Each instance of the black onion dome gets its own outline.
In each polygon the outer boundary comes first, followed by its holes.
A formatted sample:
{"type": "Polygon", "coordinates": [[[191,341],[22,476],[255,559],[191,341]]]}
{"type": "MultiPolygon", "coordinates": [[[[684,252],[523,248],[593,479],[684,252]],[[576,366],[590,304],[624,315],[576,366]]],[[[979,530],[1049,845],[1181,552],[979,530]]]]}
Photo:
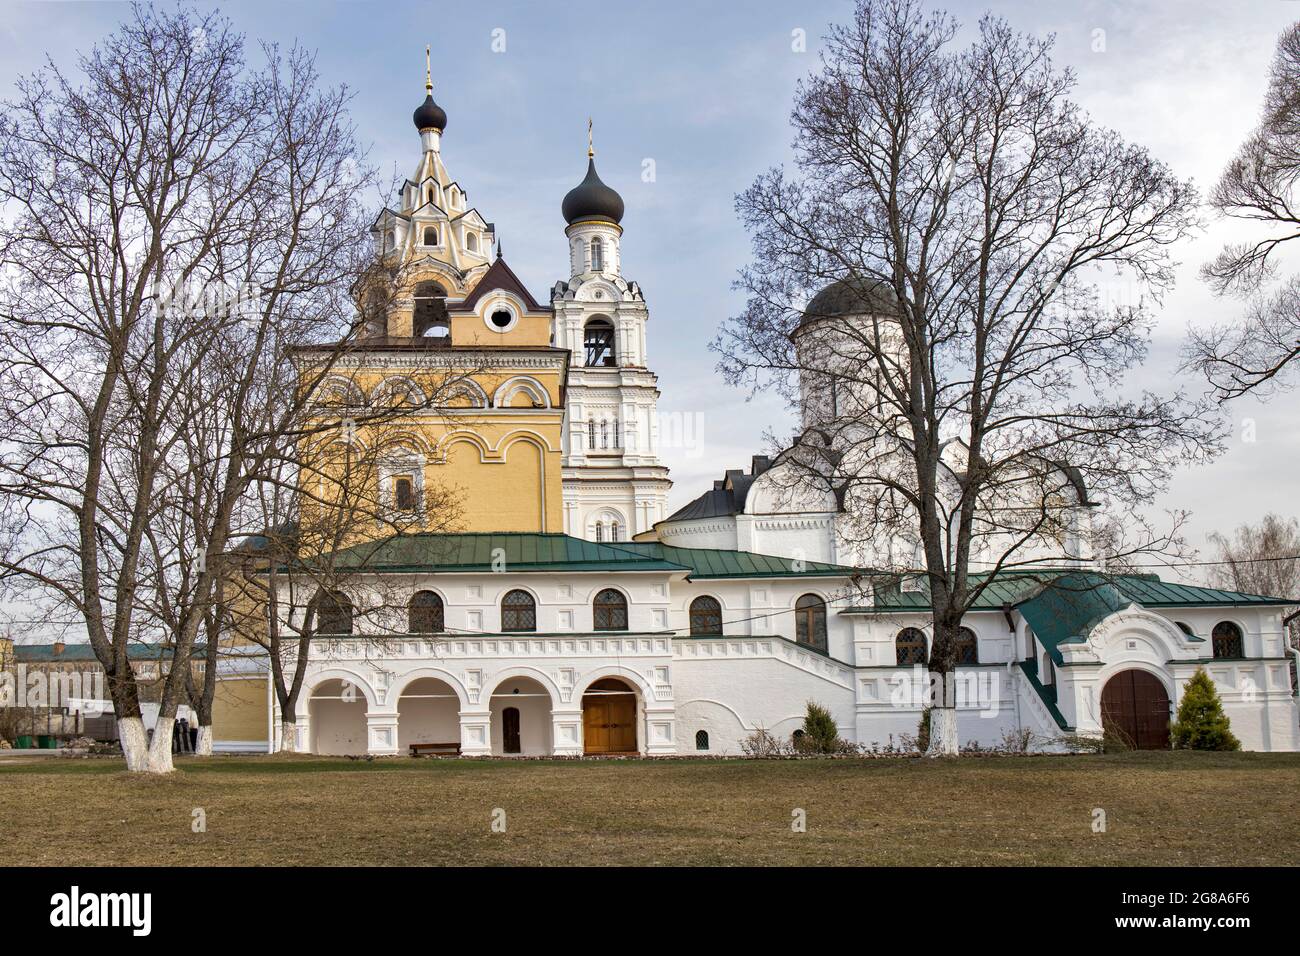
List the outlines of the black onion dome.
{"type": "Polygon", "coordinates": [[[865,314],[889,314],[898,312],[897,299],[892,289],[887,283],[871,280],[844,279],[833,282],[815,295],[805,308],[801,325],[823,318],[865,314]]]}
{"type": "Polygon", "coordinates": [[[568,224],[583,221],[606,221],[618,224],[624,213],[624,202],[619,194],[601,181],[595,169],[594,158],[590,158],[588,171],[583,181],[566,195],[562,203],[562,213],[568,224]]]}
{"type": "Polygon", "coordinates": [[[430,92],[421,106],[414,111],[413,120],[418,131],[431,128],[441,132],[445,130],[447,115],[443,109],[437,105],[430,92]]]}

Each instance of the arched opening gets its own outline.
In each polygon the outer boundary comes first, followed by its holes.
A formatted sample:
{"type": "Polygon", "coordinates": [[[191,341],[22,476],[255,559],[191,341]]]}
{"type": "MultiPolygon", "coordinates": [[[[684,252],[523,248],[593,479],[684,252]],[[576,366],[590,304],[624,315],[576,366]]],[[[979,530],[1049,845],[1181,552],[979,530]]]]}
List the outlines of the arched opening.
{"type": "Polygon", "coordinates": [[[603,271],[603,244],[599,237],[593,237],[590,242],[590,249],[591,271],[603,271]]]}
{"type": "Polygon", "coordinates": [[[628,629],[628,607],[626,597],[616,589],[609,588],[599,591],[593,601],[593,629],[597,631],[624,631],[628,629]]]}
{"type": "Polygon", "coordinates": [[[796,601],[795,610],[797,643],[803,644],[823,652],[827,650],[827,625],[826,604],[820,596],[813,594],[805,594],[796,601]]]}
{"type": "Polygon", "coordinates": [[[584,752],[590,754],[628,754],[638,752],[637,720],[639,699],[635,689],[623,680],[616,678],[604,678],[591,684],[582,696],[584,752]]]}
{"type": "Polygon", "coordinates": [[[444,605],[440,596],[433,591],[421,590],[413,595],[408,608],[408,632],[412,634],[436,634],[444,631],[444,605]]]}
{"type": "Polygon", "coordinates": [[[414,293],[413,336],[449,340],[450,330],[449,320],[446,308],[446,291],[439,284],[430,281],[417,284],[414,293]]]}
{"type": "Polygon", "coordinates": [[[460,745],[459,699],[453,688],[446,682],[435,678],[418,678],[404,688],[397,702],[398,722],[398,746],[404,753],[413,745],[435,745],[442,751],[452,751],[460,745]]]}
{"type": "Polygon", "coordinates": [[[978,648],[978,641],[976,635],[970,628],[961,627],[958,632],[955,649],[955,662],[959,665],[975,665],[979,663],[978,648]]]}
{"type": "Polygon", "coordinates": [[[311,751],[316,754],[329,755],[363,755],[368,751],[366,713],[368,706],[365,696],[356,685],[341,679],[331,679],[318,684],[313,690],[308,701],[308,712],[311,731],[311,751]]]}
{"type": "Polygon", "coordinates": [[[471,232],[466,235],[466,247],[468,252],[479,252],[479,241],[476,233],[471,232]]]}
{"type": "Polygon", "coordinates": [[[1241,630],[1234,622],[1222,621],[1215,625],[1212,632],[1212,640],[1213,658],[1218,659],[1239,659],[1244,657],[1244,642],[1241,630]]]}
{"type": "Polygon", "coordinates": [[[919,628],[907,627],[899,631],[896,637],[896,657],[898,666],[910,666],[918,664],[926,664],[928,660],[926,640],[924,633],[919,628]]]}
{"type": "Polygon", "coordinates": [[[695,749],[698,751],[707,751],[709,748],[709,736],[706,730],[698,730],[695,735],[695,749]]]}
{"type": "Polygon", "coordinates": [[[597,318],[587,323],[584,331],[585,365],[589,367],[613,367],[617,365],[616,358],[613,326],[607,319],[597,318]]]}
{"type": "Polygon", "coordinates": [[[321,592],[313,601],[315,618],[314,633],[320,636],[345,636],[353,633],[353,606],[349,598],[341,592],[336,591],[328,593],[321,592]]]}
{"type": "Polygon", "coordinates": [[[690,634],[694,636],[723,635],[722,609],[719,600],[709,595],[702,595],[695,598],[691,603],[689,609],[689,620],[690,634]]]}
{"type": "Polygon", "coordinates": [[[426,225],[423,231],[423,240],[422,244],[425,246],[434,246],[438,245],[438,238],[439,234],[437,225],[426,225]]]}
{"type": "Polygon", "coordinates": [[[1102,723],[1108,734],[1118,738],[1133,749],[1169,749],[1170,700],[1163,684],[1156,676],[1147,671],[1135,668],[1118,672],[1106,682],[1101,695],[1102,723]]]}
{"type": "Polygon", "coordinates": [[[533,596],[525,591],[517,589],[508,592],[501,600],[501,631],[506,632],[536,632],[536,606],[533,596]]]}
{"type": "Polygon", "coordinates": [[[552,698],[545,686],[533,678],[519,677],[505,680],[498,685],[490,698],[491,730],[493,753],[499,755],[545,756],[552,753],[552,698]]]}

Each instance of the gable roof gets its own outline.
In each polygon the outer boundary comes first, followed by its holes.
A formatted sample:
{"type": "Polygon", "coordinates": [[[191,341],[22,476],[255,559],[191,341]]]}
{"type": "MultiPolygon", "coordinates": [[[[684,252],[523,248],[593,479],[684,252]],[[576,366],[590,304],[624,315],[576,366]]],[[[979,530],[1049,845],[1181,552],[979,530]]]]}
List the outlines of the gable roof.
{"type": "Polygon", "coordinates": [[[539,304],[502,257],[498,255],[486,272],[481,277],[467,297],[463,301],[456,303],[448,303],[448,312],[466,312],[473,311],[481,299],[490,292],[499,290],[514,294],[524,302],[529,312],[552,312],[550,308],[539,304]]]}
{"type": "Polygon", "coordinates": [[[755,480],[773,465],[771,457],[756,454],[752,458],[749,472],[739,469],[727,469],[722,479],[715,480],[712,488],[662,521],[666,522],[720,517],[744,513],[746,499],[755,480]]]}
{"type": "Polygon", "coordinates": [[[812,562],[734,551],[667,547],[656,542],[594,542],[558,533],[499,532],[495,533],[423,533],[399,535],[342,549],[334,558],[338,570],[366,573],[435,573],[488,572],[503,569],[508,573],[660,571],[685,573],[692,579],[843,576],[856,574],[854,569],[818,562],[812,562]]]}

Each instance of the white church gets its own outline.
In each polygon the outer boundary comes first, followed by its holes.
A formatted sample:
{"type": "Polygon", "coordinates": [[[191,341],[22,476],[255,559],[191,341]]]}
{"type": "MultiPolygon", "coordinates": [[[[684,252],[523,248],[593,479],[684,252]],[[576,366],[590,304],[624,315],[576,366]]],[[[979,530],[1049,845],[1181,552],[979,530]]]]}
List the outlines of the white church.
{"type": "MultiPolygon", "coordinates": [[[[466,756],[737,755],[757,730],[785,740],[800,730],[808,701],[828,707],[844,738],[867,748],[895,748],[916,731],[924,705],[930,625],[924,583],[878,574],[864,550],[849,545],[834,498],[791,494],[786,463],[761,456],[723,475],[688,504],[668,514],[669,472],[659,457],[654,338],[643,291],[624,275],[624,201],[598,176],[591,148],[586,177],[560,202],[567,273],[539,303],[493,250],[494,228],[443,165],[447,114],[433,101],[431,88],[414,117],[422,148],[415,175],[375,226],[376,248],[403,261],[415,279],[353,365],[391,377],[426,363],[473,362],[490,378],[463,403],[412,427],[410,455],[384,477],[399,508],[447,468],[485,496],[467,506],[467,526],[454,533],[410,533],[368,545],[365,563],[335,593],[317,596],[317,622],[295,732],[297,749],[322,754],[458,753],[466,756]]],[[[1075,534],[1066,558],[998,578],[964,621],[958,683],[960,742],[989,748],[1025,734],[1036,748],[1053,749],[1074,735],[1100,735],[1104,719],[1141,748],[1168,747],[1168,725],[1186,681],[1203,666],[1216,683],[1234,732],[1247,750],[1298,750],[1300,739],[1283,618],[1293,607],[1279,599],[1160,581],[1155,575],[1105,575],[1090,557],[1086,487],[1074,481],[1075,534]]],[[[860,300],[834,285],[807,307],[810,315],[854,322],[860,300]]],[[[307,612],[285,600],[285,617],[307,612]]]]}

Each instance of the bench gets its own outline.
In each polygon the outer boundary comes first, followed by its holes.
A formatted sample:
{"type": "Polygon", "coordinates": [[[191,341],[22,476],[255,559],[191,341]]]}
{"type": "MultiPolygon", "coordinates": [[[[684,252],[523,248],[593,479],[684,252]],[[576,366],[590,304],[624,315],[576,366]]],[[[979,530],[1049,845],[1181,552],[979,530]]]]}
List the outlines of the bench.
{"type": "Polygon", "coordinates": [[[409,744],[410,756],[415,757],[422,754],[443,755],[460,755],[460,744],[456,742],[435,742],[433,743],[413,743],[409,744]]]}

